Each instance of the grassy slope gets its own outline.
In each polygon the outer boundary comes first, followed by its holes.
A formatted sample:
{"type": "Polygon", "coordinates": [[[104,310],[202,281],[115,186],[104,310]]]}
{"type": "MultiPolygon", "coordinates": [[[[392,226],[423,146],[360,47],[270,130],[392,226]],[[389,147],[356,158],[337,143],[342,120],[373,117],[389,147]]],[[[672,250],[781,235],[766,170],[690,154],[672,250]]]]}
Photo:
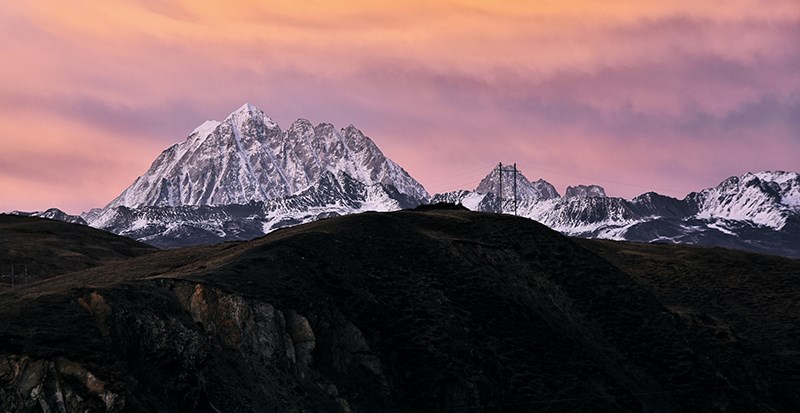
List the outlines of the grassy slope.
{"type": "Polygon", "coordinates": [[[674,309],[708,314],[731,322],[736,330],[760,345],[780,353],[797,351],[796,344],[800,342],[800,330],[786,327],[800,325],[800,260],[724,249],[676,245],[648,244],[593,240],[575,240],[580,244],[601,256],[652,289],[664,303],[674,309]]]}
{"type": "MultiPolygon", "coordinates": [[[[0,214],[0,274],[10,275],[13,263],[16,276],[21,278],[26,266],[30,282],[73,271],[82,270],[110,262],[124,260],[158,251],[155,247],[86,226],[47,219],[0,214]]],[[[2,277],[0,281],[0,286],[8,286],[11,281],[9,277],[2,277]]]]}
{"type": "Polygon", "coordinates": [[[55,278],[0,295],[1,350],[42,356],[62,355],[97,365],[98,371],[126,369],[113,354],[113,346],[97,333],[94,321],[74,300],[98,289],[116,308],[148,308],[169,313],[175,307],[154,281],[164,278],[201,282],[308,314],[333,306],[361,329],[385,361],[391,383],[407,408],[429,408],[437,405],[435,390],[451,382],[475,381],[487,400],[517,411],[543,406],[555,410],[634,410],[641,405],[690,411],[690,407],[718,402],[751,407],[793,390],[773,383],[790,381],[796,364],[798,302],[797,261],[715,249],[675,249],[671,247],[569,240],[532,221],[505,216],[453,211],[431,211],[349,216],[281,230],[253,242],[165,251],[55,278]]]}
{"type": "Polygon", "coordinates": [[[766,369],[780,374],[780,380],[790,381],[792,386],[800,386],[800,292],[800,260],[718,248],[576,239],[579,244],[596,253],[635,278],[658,296],[660,301],[677,312],[699,315],[713,319],[723,327],[732,329],[751,346],[757,360],[770,366],[766,369]]]}

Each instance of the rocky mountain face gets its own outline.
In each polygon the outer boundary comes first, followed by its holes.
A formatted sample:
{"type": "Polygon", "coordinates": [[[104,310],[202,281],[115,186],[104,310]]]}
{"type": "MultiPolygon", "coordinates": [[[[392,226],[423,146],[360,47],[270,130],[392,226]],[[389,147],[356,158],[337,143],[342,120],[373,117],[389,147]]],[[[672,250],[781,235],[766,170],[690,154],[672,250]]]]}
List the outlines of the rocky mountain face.
{"type": "Polygon", "coordinates": [[[393,187],[382,184],[365,185],[344,172],[336,174],[325,171],[315,184],[296,194],[272,200],[251,202],[247,204],[219,205],[148,206],[136,208],[120,207],[113,208],[113,215],[103,223],[102,229],[157,246],[167,248],[216,243],[226,241],[249,240],[278,229],[316,220],[366,211],[390,211],[419,206],[419,200],[401,193],[393,187]]]}
{"type": "Polygon", "coordinates": [[[565,193],[565,197],[572,198],[607,197],[603,188],[597,185],[578,185],[574,187],[572,186],[567,186],[565,193]]]}
{"type": "MultiPolygon", "coordinates": [[[[795,411],[800,399],[797,392],[800,293],[797,260],[720,250],[569,239],[533,221],[507,215],[429,208],[425,210],[358,214],[294,226],[252,241],[158,251],[17,287],[0,286],[0,412],[377,412],[516,412],[545,410],[555,412],[636,411],[665,412],[795,411]]],[[[54,237],[44,230],[23,240],[28,246],[54,237]]],[[[109,233],[83,245],[86,254],[103,245],[109,233]]],[[[91,228],[59,223],[69,230],[88,232],[91,228]]],[[[59,256],[43,254],[41,261],[57,261],[59,256]]],[[[59,234],[65,243],[73,238],[68,232],[59,234]]]]}
{"type": "MultiPolygon", "coordinates": [[[[548,182],[540,180],[531,183],[518,171],[517,176],[517,214],[533,219],[565,234],[579,237],[650,242],[683,243],[718,246],[800,257],[800,175],[793,172],[767,172],[751,173],[729,178],[716,187],[690,194],[682,200],[650,192],[629,200],[606,196],[604,189],[596,185],[569,187],[562,198],[548,182]]],[[[459,203],[472,210],[494,212],[514,213],[514,193],[510,185],[503,185],[502,208],[500,204],[498,171],[494,170],[481,181],[475,191],[458,191],[435,195],[430,202],[459,203]]],[[[513,183],[513,173],[504,172],[503,182],[513,183]]]]}
{"type": "Polygon", "coordinates": [[[192,132],[185,141],[174,145],[159,155],[148,170],[104,208],[87,211],[82,216],[92,226],[161,246],[169,247],[241,239],[250,239],[278,228],[327,217],[370,210],[383,211],[412,207],[427,202],[429,196],[425,189],[402,168],[384,155],[372,141],[352,125],[340,130],[325,122],[316,126],[301,118],[284,131],[258,108],[246,103],[221,122],[207,121],[192,132]]]}

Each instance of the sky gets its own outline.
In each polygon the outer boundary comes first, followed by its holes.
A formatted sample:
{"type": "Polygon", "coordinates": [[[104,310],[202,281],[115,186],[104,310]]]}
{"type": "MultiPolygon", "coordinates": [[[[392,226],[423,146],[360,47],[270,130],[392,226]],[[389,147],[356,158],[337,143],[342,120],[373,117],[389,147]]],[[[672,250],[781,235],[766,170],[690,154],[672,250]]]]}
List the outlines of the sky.
{"type": "Polygon", "coordinates": [[[515,163],[530,180],[545,178],[563,194],[566,185],[600,184],[609,195],[628,198],[652,190],[677,198],[752,170],[800,170],[800,4],[797,0],[605,0],[478,1],[474,0],[206,1],[118,0],[28,1],[0,0],[0,211],[60,208],[73,214],[106,204],[143,173],[162,150],[181,140],[206,119],[221,120],[246,102],[256,105],[286,129],[298,117],[342,127],[354,124],[432,193],[473,188],[498,162],[515,163]]]}

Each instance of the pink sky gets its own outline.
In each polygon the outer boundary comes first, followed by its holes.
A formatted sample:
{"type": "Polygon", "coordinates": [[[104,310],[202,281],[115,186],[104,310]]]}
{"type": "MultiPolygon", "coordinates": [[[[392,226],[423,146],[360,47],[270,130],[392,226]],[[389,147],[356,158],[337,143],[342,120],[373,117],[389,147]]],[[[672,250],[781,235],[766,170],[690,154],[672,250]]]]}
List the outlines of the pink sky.
{"type": "Polygon", "coordinates": [[[757,170],[800,170],[800,1],[727,0],[723,3],[673,0],[561,1],[306,1],[238,2],[85,0],[69,1],[34,1],[5,3],[0,10],[0,46],[4,64],[0,66],[0,211],[60,208],[72,213],[103,206],[143,173],[162,150],[179,141],[206,119],[222,119],[246,101],[257,105],[286,129],[297,118],[359,128],[433,193],[472,187],[498,162],[516,163],[528,178],[550,180],[562,194],[567,184],[600,184],[612,195],[629,198],[652,189],[676,197],[714,185],[729,176],[757,170]]]}

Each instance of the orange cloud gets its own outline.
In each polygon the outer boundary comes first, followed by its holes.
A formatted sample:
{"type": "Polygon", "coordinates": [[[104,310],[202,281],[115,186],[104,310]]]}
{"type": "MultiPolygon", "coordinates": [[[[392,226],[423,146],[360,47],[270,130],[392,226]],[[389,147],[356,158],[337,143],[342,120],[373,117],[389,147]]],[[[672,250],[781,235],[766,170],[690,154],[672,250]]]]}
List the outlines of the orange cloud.
{"type": "Polygon", "coordinates": [[[533,164],[542,169],[569,171],[580,165],[579,175],[622,176],[617,195],[634,196],[638,186],[659,180],[663,186],[698,189],[696,177],[740,173],[749,168],[796,168],[800,86],[800,53],[794,44],[800,33],[800,6],[796,0],[772,0],[767,7],[759,0],[733,0],[724,2],[612,0],[486,2],[477,0],[311,1],[167,1],[77,0],[72,2],[36,1],[7,3],[0,11],[0,46],[7,64],[0,67],[0,134],[4,148],[0,158],[0,210],[62,205],[73,212],[104,204],[147,168],[158,151],[179,140],[206,118],[221,118],[245,101],[256,103],[285,126],[298,117],[359,127],[424,183],[449,180],[446,175],[503,159],[533,164]],[[753,152],[759,128],[770,131],[769,148],[783,148],[759,160],[722,160],[711,170],[697,160],[715,156],[713,145],[726,140],[740,153],[753,152]],[[682,182],[666,185],[670,165],[681,172],[682,182]],[[616,152],[621,144],[636,149],[635,162],[616,152]],[[694,152],[691,161],[679,161],[687,146],[694,152]]]}

